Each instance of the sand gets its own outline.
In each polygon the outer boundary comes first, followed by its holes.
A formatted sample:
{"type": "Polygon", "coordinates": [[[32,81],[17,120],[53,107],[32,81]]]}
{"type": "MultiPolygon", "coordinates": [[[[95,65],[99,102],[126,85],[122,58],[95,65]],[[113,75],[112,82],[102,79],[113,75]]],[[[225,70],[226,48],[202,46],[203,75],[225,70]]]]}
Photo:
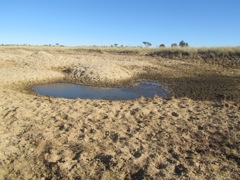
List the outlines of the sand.
{"type": "Polygon", "coordinates": [[[197,61],[185,60],[172,60],[140,55],[120,55],[108,53],[87,52],[81,53],[73,52],[67,49],[61,51],[57,48],[21,48],[17,47],[9,48],[0,47],[0,54],[0,175],[1,179],[179,179],[240,179],[240,69],[226,68],[197,61]],[[151,99],[143,98],[125,101],[113,101],[54,98],[38,95],[31,91],[31,86],[53,82],[71,82],[97,86],[121,86],[129,84],[142,79],[148,79],[161,82],[170,93],[168,98],[155,97],[151,99]]]}

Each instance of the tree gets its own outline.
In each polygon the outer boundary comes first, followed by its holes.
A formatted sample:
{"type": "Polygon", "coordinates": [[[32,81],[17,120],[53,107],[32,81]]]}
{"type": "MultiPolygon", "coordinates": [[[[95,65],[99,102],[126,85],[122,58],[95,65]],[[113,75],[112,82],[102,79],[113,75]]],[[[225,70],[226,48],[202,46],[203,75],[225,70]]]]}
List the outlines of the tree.
{"type": "Polygon", "coordinates": [[[165,47],[165,45],[164,44],[160,44],[159,47],[165,47]]]}
{"type": "Polygon", "coordinates": [[[56,46],[59,46],[59,43],[56,43],[56,46]]]}
{"type": "Polygon", "coordinates": [[[188,43],[187,43],[182,40],[182,41],[179,42],[179,46],[182,47],[188,47],[189,46],[188,43]]]}
{"type": "Polygon", "coordinates": [[[171,43],[171,47],[177,47],[178,46],[177,43],[173,43],[172,45],[171,43]]]}
{"type": "Polygon", "coordinates": [[[146,46],[144,47],[148,47],[152,45],[150,42],[141,42],[146,46]]]}
{"type": "Polygon", "coordinates": [[[119,45],[116,43],[113,45],[116,47],[119,45]]]}

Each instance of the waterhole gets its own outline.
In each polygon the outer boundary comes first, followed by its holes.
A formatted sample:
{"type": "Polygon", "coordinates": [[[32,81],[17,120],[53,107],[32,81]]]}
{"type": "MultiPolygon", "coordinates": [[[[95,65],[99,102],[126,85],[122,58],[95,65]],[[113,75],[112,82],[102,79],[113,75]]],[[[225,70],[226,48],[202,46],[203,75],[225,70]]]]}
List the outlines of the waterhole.
{"type": "Polygon", "coordinates": [[[142,97],[142,96],[146,98],[151,98],[155,96],[166,97],[168,93],[167,92],[160,83],[156,82],[139,82],[141,83],[137,83],[133,86],[117,88],[113,88],[93,87],[87,86],[69,83],[55,83],[43,85],[36,86],[31,89],[36,92],[38,94],[56,97],[71,99],[81,98],[82,99],[87,99],[110,100],[123,100],[136,99],[142,97]]]}

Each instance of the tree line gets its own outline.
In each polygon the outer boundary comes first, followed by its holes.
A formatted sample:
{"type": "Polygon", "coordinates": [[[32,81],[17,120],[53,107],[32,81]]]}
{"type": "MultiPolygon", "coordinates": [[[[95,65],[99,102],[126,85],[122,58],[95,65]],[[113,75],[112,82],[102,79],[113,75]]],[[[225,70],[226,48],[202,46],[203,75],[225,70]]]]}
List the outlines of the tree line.
{"type": "Polygon", "coordinates": [[[24,44],[0,44],[0,46],[54,46],[52,47],[56,46],[63,47],[65,46],[58,43],[55,44],[48,44],[38,45],[24,44]]]}
{"type": "MultiPolygon", "coordinates": [[[[177,46],[182,47],[189,47],[189,44],[185,42],[183,40],[178,43],[180,44],[175,43],[171,44],[171,47],[179,47],[177,46]]],[[[146,46],[144,47],[149,47],[153,45],[149,42],[143,41],[145,42],[141,42],[146,46]]],[[[165,44],[160,44],[159,47],[165,47],[165,44]]]]}
{"type": "MultiPolygon", "coordinates": [[[[180,44],[175,43],[171,44],[171,47],[189,47],[189,44],[185,42],[183,40],[178,43],[180,44]]],[[[0,44],[0,46],[31,46],[33,45],[27,44],[0,44]]],[[[41,46],[56,46],[63,47],[65,46],[58,43],[54,44],[56,45],[52,44],[44,44],[41,46]]],[[[145,41],[141,42],[143,43],[145,47],[149,47],[153,45],[149,42],[145,41]]],[[[111,47],[125,47],[122,45],[118,46],[118,45],[116,42],[113,46],[112,44],[111,47]]],[[[165,44],[160,44],[159,46],[160,48],[165,47],[166,47],[165,44]]],[[[139,46],[137,47],[141,47],[143,46],[139,46]]],[[[37,46],[39,45],[34,45],[37,46]]],[[[95,46],[94,44],[93,46],[95,46]]]]}
{"type": "MultiPolygon", "coordinates": [[[[182,41],[179,42],[179,44],[175,43],[171,44],[171,47],[189,47],[189,44],[182,40],[182,41]]],[[[145,41],[141,42],[143,43],[145,47],[149,47],[153,45],[149,42],[145,41]]],[[[118,45],[117,43],[114,44],[110,46],[113,47],[123,47],[123,45],[119,46],[118,45]]],[[[166,47],[165,44],[160,44],[159,46],[160,48],[165,47],[166,47]]],[[[140,47],[142,46],[137,46],[140,47]]]]}

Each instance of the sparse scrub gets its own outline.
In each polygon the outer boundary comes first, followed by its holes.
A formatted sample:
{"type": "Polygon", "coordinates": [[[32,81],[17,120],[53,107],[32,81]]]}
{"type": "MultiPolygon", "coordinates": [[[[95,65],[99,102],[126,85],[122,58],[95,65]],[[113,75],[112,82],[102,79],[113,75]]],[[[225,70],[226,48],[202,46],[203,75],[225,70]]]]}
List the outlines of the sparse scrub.
{"type": "Polygon", "coordinates": [[[154,50],[146,54],[147,56],[162,57],[162,58],[179,59],[183,60],[186,59],[193,60],[197,60],[208,63],[221,65],[227,67],[234,67],[239,68],[240,66],[240,47],[225,47],[205,48],[195,48],[183,47],[181,48],[173,47],[171,48],[166,48],[162,49],[154,50]]]}
{"type": "Polygon", "coordinates": [[[149,56],[158,57],[171,59],[188,60],[193,60],[212,64],[216,64],[228,67],[240,68],[240,47],[204,47],[202,48],[184,47],[181,48],[175,45],[171,47],[159,48],[152,48],[130,47],[123,47],[119,46],[118,48],[114,48],[109,46],[88,46],[70,47],[48,46],[0,46],[0,50],[11,48],[9,49],[13,49],[36,50],[36,51],[43,50],[49,52],[53,52],[73,54],[99,53],[106,53],[124,55],[128,55],[149,56]]]}

